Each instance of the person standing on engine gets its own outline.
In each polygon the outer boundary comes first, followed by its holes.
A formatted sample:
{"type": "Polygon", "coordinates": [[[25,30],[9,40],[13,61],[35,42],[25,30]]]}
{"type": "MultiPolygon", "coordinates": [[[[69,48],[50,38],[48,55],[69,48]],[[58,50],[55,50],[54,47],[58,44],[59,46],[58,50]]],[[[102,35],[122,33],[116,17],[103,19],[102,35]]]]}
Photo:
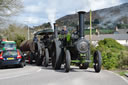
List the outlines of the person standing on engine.
{"type": "Polygon", "coordinates": [[[67,29],[66,26],[64,26],[61,33],[62,37],[62,38],[64,41],[64,45],[67,45],[65,44],[70,42],[70,34],[67,29]]]}
{"type": "Polygon", "coordinates": [[[62,33],[60,34],[64,35],[68,34],[68,31],[65,25],[62,30],[62,33]]]}
{"type": "Polygon", "coordinates": [[[33,39],[34,43],[37,43],[38,41],[38,39],[36,35],[35,34],[33,39]]]}

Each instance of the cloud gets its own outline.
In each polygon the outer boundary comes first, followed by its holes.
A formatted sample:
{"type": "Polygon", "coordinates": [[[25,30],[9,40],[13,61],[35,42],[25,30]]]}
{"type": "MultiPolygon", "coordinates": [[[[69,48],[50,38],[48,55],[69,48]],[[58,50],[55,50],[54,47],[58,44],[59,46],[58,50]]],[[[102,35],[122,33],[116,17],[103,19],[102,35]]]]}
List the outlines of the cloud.
{"type": "MultiPolygon", "coordinates": [[[[96,10],[106,8],[120,4],[120,1],[118,0],[88,0],[90,10],[91,9],[92,10],[96,10]]],[[[86,8],[87,10],[87,7],[86,8]]]]}
{"type": "Polygon", "coordinates": [[[30,20],[30,24],[33,25],[38,25],[48,21],[53,22],[58,18],[59,18],[70,13],[75,13],[75,12],[80,10],[89,11],[90,9],[92,10],[96,10],[105,8],[121,4],[121,3],[128,2],[127,0],[67,0],[69,1],[65,0],[36,0],[38,1],[32,0],[23,0],[24,2],[24,6],[25,4],[24,12],[18,17],[21,19],[20,16],[25,17],[18,21],[24,22],[24,20],[23,19],[28,19],[30,20]]]}
{"type": "Polygon", "coordinates": [[[40,12],[41,11],[41,7],[34,5],[29,5],[31,6],[26,6],[25,11],[28,12],[33,13],[40,12]]]}

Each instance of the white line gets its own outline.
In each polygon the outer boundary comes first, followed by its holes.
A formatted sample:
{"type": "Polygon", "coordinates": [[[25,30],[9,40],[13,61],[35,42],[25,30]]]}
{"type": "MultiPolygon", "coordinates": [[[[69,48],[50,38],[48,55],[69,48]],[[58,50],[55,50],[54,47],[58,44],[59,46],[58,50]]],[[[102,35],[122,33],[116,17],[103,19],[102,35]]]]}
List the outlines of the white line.
{"type": "Polygon", "coordinates": [[[122,76],[120,76],[120,75],[115,73],[111,71],[105,70],[106,71],[111,73],[121,78],[122,79],[128,84],[128,80],[122,76]]]}
{"type": "Polygon", "coordinates": [[[40,69],[36,72],[39,72],[43,69],[40,69]]]}
{"type": "Polygon", "coordinates": [[[13,78],[24,76],[32,74],[33,73],[28,73],[20,75],[19,75],[8,77],[6,77],[0,78],[0,80],[13,78]]]}
{"type": "MultiPolygon", "coordinates": [[[[31,73],[25,73],[21,75],[12,76],[10,77],[6,77],[0,78],[0,80],[8,79],[15,78],[28,75],[33,74],[33,72],[31,73]]],[[[42,70],[40,69],[35,72],[40,72],[42,70]]]]}
{"type": "Polygon", "coordinates": [[[125,82],[126,80],[127,85],[128,84],[128,80],[122,76],[121,77],[125,82]]]}

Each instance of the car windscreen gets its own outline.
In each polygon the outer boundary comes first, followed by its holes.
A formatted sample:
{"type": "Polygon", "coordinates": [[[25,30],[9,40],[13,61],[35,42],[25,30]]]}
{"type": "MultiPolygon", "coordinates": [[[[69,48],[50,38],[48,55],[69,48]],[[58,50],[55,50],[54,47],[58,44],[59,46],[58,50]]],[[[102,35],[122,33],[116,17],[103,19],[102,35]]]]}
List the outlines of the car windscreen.
{"type": "Polygon", "coordinates": [[[7,50],[9,51],[4,51],[3,54],[3,56],[17,56],[18,55],[16,50],[7,50]]]}
{"type": "Polygon", "coordinates": [[[16,48],[16,46],[17,45],[13,44],[9,43],[11,44],[5,44],[4,47],[7,48],[16,48]]]}

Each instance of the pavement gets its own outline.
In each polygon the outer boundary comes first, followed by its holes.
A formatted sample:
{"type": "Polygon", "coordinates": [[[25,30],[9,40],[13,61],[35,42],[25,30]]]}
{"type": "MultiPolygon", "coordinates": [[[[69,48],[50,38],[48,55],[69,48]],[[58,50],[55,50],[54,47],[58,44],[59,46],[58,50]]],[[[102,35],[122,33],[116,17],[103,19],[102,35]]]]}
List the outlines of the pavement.
{"type": "Polygon", "coordinates": [[[128,73],[125,73],[125,76],[128,77],[128,73]]]}
{"type": "Polygon", "coordinates": [[[70,72],[65,74],[64,69],[58,70],[57,71],[53,70],[51,66],[47,68],[40,66],[28,65],[23,68],[12,68],[0,69],[0,85],[128,85],[128,79],[126,78],[120,77],[119,75],[112,72],[111,71],[103,70],[99,73],[95,73],[94,70],[95,69],[90,69],[90,68],[86,70],[80,69],[77,67],[72,66],[71,68],[72,68],[70,72]]]}

